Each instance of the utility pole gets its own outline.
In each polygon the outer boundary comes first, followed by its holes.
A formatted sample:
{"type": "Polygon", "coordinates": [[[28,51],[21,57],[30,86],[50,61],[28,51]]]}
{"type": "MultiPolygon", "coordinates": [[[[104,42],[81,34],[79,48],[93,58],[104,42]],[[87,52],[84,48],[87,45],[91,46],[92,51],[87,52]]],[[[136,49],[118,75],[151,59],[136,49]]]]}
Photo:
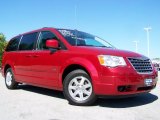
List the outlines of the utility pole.
{"type": "Polygon", "coordinates": [[[149,33],[152,28],[151,27],[147,27],[143,29],[146,31],[147,35],[147,47],[148,51],[147,49],[148,53],[147,51],[148,54],[148,57],[150,57],[150,34],[149,33]]]}
{"type": "Polygon", "coordinates": [[[135,50],[137,54],[138,51],[138,42],[140,41],[133,41],[135,44],[136,49],[135,50]]]}

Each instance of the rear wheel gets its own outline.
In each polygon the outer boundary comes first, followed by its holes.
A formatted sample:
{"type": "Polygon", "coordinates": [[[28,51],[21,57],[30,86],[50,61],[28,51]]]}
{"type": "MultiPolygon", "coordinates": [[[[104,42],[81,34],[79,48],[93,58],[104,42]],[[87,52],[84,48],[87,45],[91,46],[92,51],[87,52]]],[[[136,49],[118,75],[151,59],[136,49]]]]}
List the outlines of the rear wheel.
{"type": "Polygon", "coordinates": [[[77,105],[90,105],[94,103],[96,99],[96,95],[94,94],[93,87],[90,77],[85,71],[81,70],[75,70],[71,72],[65,77],[65,79],[63,85],[64,86],[63,91],[66,98],[69,102],[70,104],[77,105]]]}
{"type": "Polygon", "coordinates": [[[8,68],[5,75],[5,83],[7,88],[10,89],[16,89],[18,85],[18,84],[15,80],[14,75],[11,68],[8,68]]]}

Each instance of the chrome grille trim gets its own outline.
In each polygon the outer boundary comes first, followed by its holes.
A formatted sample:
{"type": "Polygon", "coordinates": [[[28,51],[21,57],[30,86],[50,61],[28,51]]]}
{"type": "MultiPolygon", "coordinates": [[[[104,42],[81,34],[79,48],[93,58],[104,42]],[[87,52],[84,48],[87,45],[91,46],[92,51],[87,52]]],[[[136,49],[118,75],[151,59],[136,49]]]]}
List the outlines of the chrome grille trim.
{"type": "Polygon", "coordinates": [[[128,58],[128,59],[130,63],[137,72],[137,73],[142,74],[151,74],[153,71],[153,69],[150,59],[145,57],[139,57],[135,58],[137,57],[133,58],[134,57],[130,58],[132,57],[128,58]]]}

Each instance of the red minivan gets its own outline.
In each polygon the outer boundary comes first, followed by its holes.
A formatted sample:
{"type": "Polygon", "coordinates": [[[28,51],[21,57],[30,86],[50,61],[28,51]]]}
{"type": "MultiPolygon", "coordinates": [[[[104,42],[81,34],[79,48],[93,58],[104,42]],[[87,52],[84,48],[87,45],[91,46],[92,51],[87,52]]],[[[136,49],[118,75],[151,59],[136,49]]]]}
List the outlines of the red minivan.
{"type": "Polygon", "coordinates": [[[151,62],[150,59],[144,56],[137,53],[126,51],[120,50],[115,48],[110,44],[104,40],[96,36],[83,32],[76,30],[65,29],[47,28],[44,28],[21,34],[11,39],[7,46],[3,55],[2,62],[2,73],[5,78],[5,84],[8,89],[15,89],[19,84],[24,83],[36,86],[59,90],[63,91],[64,95],[70,104],[79,105],[89,105],[93,103],[98,96],[132,96],[137,94],[142,93],[150,92],[156,86],[158,74],[151,62]]]}

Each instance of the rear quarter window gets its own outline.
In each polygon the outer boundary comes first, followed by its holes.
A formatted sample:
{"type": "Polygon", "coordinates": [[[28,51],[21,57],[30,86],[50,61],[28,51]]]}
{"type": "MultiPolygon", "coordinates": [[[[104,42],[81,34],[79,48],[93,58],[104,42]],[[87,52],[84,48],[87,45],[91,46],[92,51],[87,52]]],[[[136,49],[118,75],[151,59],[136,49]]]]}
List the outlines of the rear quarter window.
{"type": "Polygon", "coordinates": [[[7,46],[5,51],[9,52],[10,51],[17,51],[19,43],[21,36],[11,39],[7,46]]]}

